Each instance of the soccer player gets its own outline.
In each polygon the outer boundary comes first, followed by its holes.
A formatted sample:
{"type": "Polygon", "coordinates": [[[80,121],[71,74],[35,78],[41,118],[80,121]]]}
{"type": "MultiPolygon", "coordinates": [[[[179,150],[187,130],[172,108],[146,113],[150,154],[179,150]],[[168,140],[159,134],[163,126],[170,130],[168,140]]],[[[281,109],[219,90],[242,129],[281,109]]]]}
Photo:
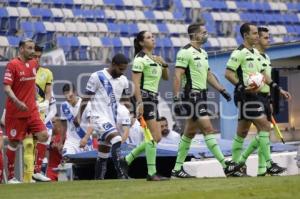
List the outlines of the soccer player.
{"type": "Polygon", "coordinates": [[[169,129],[168,122],[166,118],[164,117],[160,117],[159,120],[161,128],[162,138],[160,142],[160,143],[171,144],[179,144],[180,138],[180,134],[174,131],[169,129]]]}
{"type": "Polygon", "coordinates": [[[35,45],[31,39],[26,39],[19,42],[19,56],[13,59],[7,64],[4,76],[4,90],[7,97],[6,105],[5,128],[9,142],[6,153],[8,162],[8,183],[20,183],[14,176],[15,153],[17,149],[17,145],[25,138],[27,132],[34,134],[39,142],[46,142],[48,138],[48,135],[44,124],[40,117],[35,99],[36,90],[35,83],[36,73],[38,66],[38,62],[34,59],[35,45]]]}
{"type": "MultiPolygon", "coordinates": [[[[35,45],[35,52],[34,57],[37,61],[38,65],[36,77],[36,83],[37,95],[36,93],[37,102],[39,105],[39,110],[42,121],[43,120],[47,127],[51,123],[47,124],[49,121],[56,113],[56,107],[54,98],[52,95],[52,88],[53,76],[52,72],[48,69],[40,66],[40,59],[42,55],[43,49],[42,47],[35,45]],[[49,105],[51,108],[48,115],[49,105]],[[45,120],[47,114],[47,121],[45,120]],[[51,101],[51,104],[48,103],[51,101]]],[[[38,181],[47,182],[51,179],[47,177],[41,173],[42,161],[45,156],[47,148],[47,142],[43,143],[37,142],[35,146],[35,151],[33,144],[33,139],[31,135],[29,135],[23,140],[24,152],[24,164],[26,165],[24,168],[24,175],[23,182],[31,182],[31,178],[38,181]],[[33,162],[34,154],[35,156],[35,161],[33,162]],[[33,169],[33,165],[34,163],[34,171],[33,169]]],[[[48,134],[52,131],[47,128],[48,134]]],[[[49,136],[51,139],[51,134],[49,136]]]]}
{"type": "MultiPolygon", "coordinates": [[[[109,156],[109,152],[111,151],[111,155],[118,179],[127,179],[128,177],[124,172],[120,165],[121,153],[120,149],[122,138],[116,128],[117,124],[117,115],[118,105],[122,97],[127,97],[129,84],[127,78],[123,75],[127,68],[129,60],[122,54],[117,54],[112,58],[112,62],[108,68],[92,73],[88,81],[86,88],[86,95],[83,100],[80,110],[81,114],[86,108],[87,101],[91,103],[91,122],[95,131],[98,135],[99,146],[98,151],[98,155],[95,167],[95,179],[104,180],[107,167],[107,161],[109,156]]],[[[77,117],[77,122],[80,122],[80,113],[77,117]]]]}
{"type": "MultiPolygon", "coordinates": [[[[259,40],[255,47],[259,52],[260,54],[260,58],[262,62],[262,65],[265,71],[265,75],[267,75],[270,79],[271,77],[271,70],[272,72],[271,62],[269,57],[265,52],[269,45],[269,38],[270,38],[268,29],[264,27],[259,27],[258,30],[259,40]]],[[[258,176],[272,175],[276,175],[281,173],[285,171],[286,169],[282,167],[273,167],[273,169],[267,168],[266,165],[266,161],[264,157],[261,149],[259,147],[258,152],[258,176]]],[[[268,121],[271,121],[272,113],[272,108],[270,92],[270,86],[266,84],[260,89],[261,90],[257,94],[259,98],[262,102],[264,106],[264,111],[268,121]]],[[[256,137],[255,137],[249,145],[243,152],[240,156],[238,162],[240,164],[244,165],[247,159],[252,152],[258,147],[258,142],[256,141],[260,138],[256,137]]],[[[249,123],[248,130],[246,131],[250,131],[249,130],[251,123],[249,123]]],[[[287,95],[289,95],[288,92],[287,95]]],[[[246,136],[245,133],[244,136],[246,136]]]]}
{"type": "Polygon", "coordinates": [[[222,152],[218,145],[214,134],[215,132],[211,123],[207,109],[207,96],[206,92],[208,83],[223,95],[222,96],[228,101],[231,101],[231,96],[219,82],[210,70],[208,62],[208,56],[205,50],[200,47],[207,41],[208,33],[203,23],[196,23],[188,26],[188,32],[190,39],[190,43],[185,46],[177,53],[176,62],[175,75],[173,81],[173,91],[174,111],[177,116],[185,116],[186,120],[185,129],[180,141],[175,166],[171,173],[171,178],[189,178],[193,177],[184,171],[183,164],[187,155],[193,138],[198,130],[204,133],[205,142],[208,148],[222,166],[226,175],[228,175],[238,170],[236,165],[228,161],[226,161],[222,152]],[[183,89],[183,96],[180,97],[181,81],[185,79],[185,84],[182,85],[183,89]]]}
{"type": "Polygon", "coordinates": [[[140,31],[137,35],[134,41],[135,55],[132,68],[132,79],[134,86],[134,94],[136,102],[137,119],[143,116],[152,135],[153,140],[149,141],[146,140],[136,147],[130,154],[126,156],[124,163],[124,167],[130,165],[135,158],[141,153],[145,151],[148,171],[147,180],[154,181],[164,180],[167,179],[157,174],[156,167],[156,146],[161,138],[161,133],[160,126],[157,120],[159,116],[157,108],[158,102],[158,90],[160,79],[168,80],[169,72],[168,66],[162,57],[151,54],[155,46],[155,40],[151,32],[145,31],[140,31]]]}
{"type": "MultiPolygon", "coordinates": [[[[264,73],[266,83],[273,89],[280,92],[284,97],[288,99],[290,98],[290,94],[282,89],[274,82],[273,82],[269,76],[265,74],[265,69],[261,60],[263,58],[254,46],[259,42],[258,28],[254,25],[249,23],[245,23],[240,27],[240,32],[244,40],[243,44],[235,50],[232,53],[228,61],[225,76],[235,87],[234,96],[236,106],[239,108],[239,118],[237,130],[237,134],[233,140],[232,151],[232,161],[238,163],[243,146],[244,139],[247,135],[250,126],[252,122],[258,130],[258,135],[251,144],[251,147],[258,144],[267,164],[267,169],[278,172],[283,169],[275,163],[271,161],[269,137],[269,132],[271,131],[270,124],[268,120],[266,110],[264,106],[264,103],[258,95],[257,90],[253,90],[251,86],[245,86],[248,78],[251,73],[260,72],[264,73]]],[[[244,173],[232,173],[237,176],[244,176],[244,173]]]]}
{"type": "Polygon", "coordinates": [[[64,95],[66,99],[66,101],[62,103],[61,108],[61,119],[65,121],[63,124],[65,125],[67,130],[66,133],[66,139],[63,148],[63,156],[89,151],[92,149],[91,135],[93,130],[90,123],[91,106],[89,102],[85,110],[82,115],[81,120],[79,125],[74,121],[80,109],[80,106],[82,102],[82,98],[80,98],[77,94],[75,86],[71,84],[65,84],[62,89],[64,95]]]}
{"type": "Polygon", "coordinates": [[[1,124],[0,131],[0,184],[2,183],[3,177],[3,158],[2,154],[3,142],[3,137],[2,126],[1,124]]]}

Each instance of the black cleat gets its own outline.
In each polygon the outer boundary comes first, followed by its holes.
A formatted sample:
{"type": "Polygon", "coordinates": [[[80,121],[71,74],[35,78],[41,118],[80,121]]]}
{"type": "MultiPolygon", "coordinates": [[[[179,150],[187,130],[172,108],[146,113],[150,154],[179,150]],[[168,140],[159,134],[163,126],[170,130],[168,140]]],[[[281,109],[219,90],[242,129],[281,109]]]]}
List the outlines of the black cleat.
{"type": "Polygon", "coordinates": [[[162,181],[169,180],[169,178],[165,177],[162,176],[158,174],[153,174],[151,177],[148,173],[146,180],[149,181],[162,181]]]}
{"type": "Polygon", "coordinates": [[[195,176],[192,176],[185,171],[184,170],[182,166],[181,169],[178,171],[172,170],[171,173],[171,178],[175,179],[178,178],[195,178],[195,176]]]}
{"type": "Polygon", "coordinates": [[[241,169],[243,165],[235,163],[236,162],[230,161],[226,161],[225,163],[227,166],[224,170],[225,175],[228,177],[246,177],[247,175],[242,172],[241,169]]]}
{"type": "Polygon", "coordinates": [[[247,168],[246,164],[241,164],[241,166],[240,171],[246,175],[247,175],[247,168]]]}
{"type": "Polygon", "coordinates": [[[122,158],[120,161],[120,165],[121,169],[123,172],[126,177],[127,175],[127,179],[128,177],[129,166],[125,158],[122,158]]]}
{"type": "Polygon", "coordinates": [[[271,162],[271,166],[269,169],[268,167],[266,173],[272,176],[274,175],[278,175],[286,171],[286,168],[282,167],[280,167],[277,163],[271,162]]]}

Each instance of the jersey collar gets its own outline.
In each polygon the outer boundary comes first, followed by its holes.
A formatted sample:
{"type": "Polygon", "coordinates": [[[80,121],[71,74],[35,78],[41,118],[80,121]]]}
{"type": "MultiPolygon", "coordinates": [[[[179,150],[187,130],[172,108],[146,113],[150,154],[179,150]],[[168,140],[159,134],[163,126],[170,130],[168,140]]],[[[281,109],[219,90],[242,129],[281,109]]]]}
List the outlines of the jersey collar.
{"type": "Polygon", "coordinates": [[[113,79],[111,75],[109,74],[107,70],[108,70],[108,68],[104,68],[103,71],[105,75],[109,80],[112,79],[113,79]]]}

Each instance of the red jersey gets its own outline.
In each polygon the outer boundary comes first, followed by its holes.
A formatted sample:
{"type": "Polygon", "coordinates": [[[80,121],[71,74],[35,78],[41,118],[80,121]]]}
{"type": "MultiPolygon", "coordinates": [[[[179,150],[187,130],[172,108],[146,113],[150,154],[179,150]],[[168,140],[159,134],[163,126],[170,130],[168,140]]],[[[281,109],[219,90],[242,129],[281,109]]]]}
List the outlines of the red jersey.
{"type": "Polygon", "coordinates": [[[24,112],[19,110],[15,104],[10,98],[7,98],[6,103],[6,115],[10,117],[21,118],[30,116],[33,111],[37,111],[37,106],[35,98],[36,96],[36,91],[35,80],[36,72],[38,65],[37,60],[33,59],[25,63],[19,58],[14,58],[7,64],[4,76],[3,84],[11,86],[12,90],[16,96],[19,100],[24,102],[28,108],[28,111],[24,112]]]}

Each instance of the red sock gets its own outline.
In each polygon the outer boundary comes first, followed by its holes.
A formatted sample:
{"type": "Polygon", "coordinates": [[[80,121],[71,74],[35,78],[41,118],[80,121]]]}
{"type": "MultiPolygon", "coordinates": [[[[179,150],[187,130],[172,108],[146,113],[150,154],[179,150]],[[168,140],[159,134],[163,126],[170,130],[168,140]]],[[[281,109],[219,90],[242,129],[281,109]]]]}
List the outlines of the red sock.
{"type": "Polygon", "coordinates": [[[38,142],[36,146],[36,150],[35,163],[35,168],[34,172],[36,173],[40,173],[41,171],[42,166],[42,162],[45,156],[47,147],[46,144],[47,143],[40,143],[38,142]]]}
{"type": "Polygon", "coordinates": [[[7,159],[8,175],[8,180],[12,179],[14,177],[15,161],[16,152],[17,148],[14,148],[8,145],[6,152],[7,159]]]}
{"type": "Polygon", "coordinates": [[[0,184],[1,184],[3,177],[3,159],[1,149],[0,151],[0,184]]]}

